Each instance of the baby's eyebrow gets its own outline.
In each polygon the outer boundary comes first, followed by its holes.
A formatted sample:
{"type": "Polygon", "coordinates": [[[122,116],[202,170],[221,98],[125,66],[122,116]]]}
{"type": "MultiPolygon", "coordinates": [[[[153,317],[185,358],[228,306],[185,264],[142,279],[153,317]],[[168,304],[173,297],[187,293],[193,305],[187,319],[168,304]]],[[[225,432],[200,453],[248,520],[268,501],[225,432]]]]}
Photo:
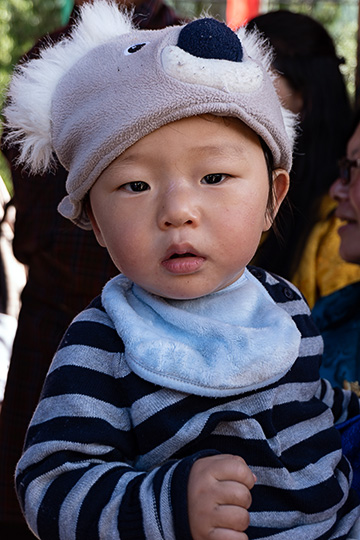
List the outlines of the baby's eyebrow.
{"type": "MultiPolygon", "coordinates": [[[[207,157],[220,158],[225,156],[228,158],[235,157],[239,158],[240,157],[246,158],[247,154],[247,149],[241,142],[238,144],[228,144],[224,143],[216,144],[202,144],[201,141],[191,149],[191,153],[197,158],[199,157],[207,157]]],[[[142,160],[146,160],[149,156],[153,156],[153,150],[151,153],[143,152],[139,152],[128,150],[125,154],[118,157],[116,161],[116,165],[120,167],[135,164],[139,164],[142,160]]]]}
{"type": "Polygon", "coordinates": [[[139,158],[139,154],[135,152],[127,151],[123,154],[119,155],[116,161],[119,165],[126,164],[130,164],[136,162],[139,158]]]}
{"type": "Polygon", "coordinates": [[[193,150],[195,154],[200,155],[198,154],[210,155],[214,157],[219,157],[226,156],[228,157],[232,155],[237,157],[244,156],[244,158],[247,154],[246,148],[241,144],[235,144],[227,145],[229,144],[211,145],[202,145],[200,144],[195,146],[193,150]]]}

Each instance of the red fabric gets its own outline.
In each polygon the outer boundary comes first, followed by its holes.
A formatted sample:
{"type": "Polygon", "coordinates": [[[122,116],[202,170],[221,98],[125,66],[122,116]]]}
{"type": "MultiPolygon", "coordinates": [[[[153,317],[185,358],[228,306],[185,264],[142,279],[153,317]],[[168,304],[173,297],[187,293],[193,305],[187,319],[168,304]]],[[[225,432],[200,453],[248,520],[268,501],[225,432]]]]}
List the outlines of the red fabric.
{"type": "Polygon", "coordinates": [[[226,9],[226,19],[228,26],[234,30],[245,24],[259,13],[259,8],[260,0],[227,0],[226,9]]]}

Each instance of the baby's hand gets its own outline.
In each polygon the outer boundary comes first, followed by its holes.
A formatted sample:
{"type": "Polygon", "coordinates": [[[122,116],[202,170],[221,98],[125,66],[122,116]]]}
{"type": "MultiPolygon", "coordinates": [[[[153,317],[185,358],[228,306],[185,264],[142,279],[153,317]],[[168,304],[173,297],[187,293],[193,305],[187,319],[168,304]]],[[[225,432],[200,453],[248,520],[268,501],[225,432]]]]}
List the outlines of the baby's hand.
{"type": "Polygon", "coordinates": [[[255,481],[254,475],[241,457],[221,454],[202,458],[195,462],[189,475],[188,492],[188,511],[191,534],[194,540],[246,540],[248,536],[244,533],[249,525],[249,515],[248,510],[252,501],[250,491],[254,485],[255,481]]]}

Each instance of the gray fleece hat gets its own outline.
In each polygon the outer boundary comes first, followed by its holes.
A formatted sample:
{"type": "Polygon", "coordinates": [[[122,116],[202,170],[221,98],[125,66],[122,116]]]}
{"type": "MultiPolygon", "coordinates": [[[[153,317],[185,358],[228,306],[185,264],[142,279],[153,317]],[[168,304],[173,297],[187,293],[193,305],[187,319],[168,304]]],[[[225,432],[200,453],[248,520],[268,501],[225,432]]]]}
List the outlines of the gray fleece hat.
{"type": "Polygon", "coordinates": [[[66,184],[67,195],[59,205],[60,213],[84,228],[91,228],[84,204],[84,198],[101,173],[115,158],[140,139],[162,126],[182,118],[209,113],[217,115],[235,117],[243,121],[266,142],[272,153],[275,167],[281,167],[289,171],[291,167],[294,135],[294,117],[281,106],[273,85],[271,66],[271,55],[258,34],[247,33],[242,29],[235,33],[223,23],[211,18],[201,18],[182,26],[174,26],[159,30],[138,30],[132,24],[131,15],[119,9],[118,5],[104,0],[83,5],[80,19],[71,36],[44,50],[39,58],[19,67],[12,78],[8,95],[9,103],[3,112],[10,132],[9,143],[19,145],[21,150],[20,161],[33,172],[44,172],[52,166],[54,152],[69,173],[66,184]]]}

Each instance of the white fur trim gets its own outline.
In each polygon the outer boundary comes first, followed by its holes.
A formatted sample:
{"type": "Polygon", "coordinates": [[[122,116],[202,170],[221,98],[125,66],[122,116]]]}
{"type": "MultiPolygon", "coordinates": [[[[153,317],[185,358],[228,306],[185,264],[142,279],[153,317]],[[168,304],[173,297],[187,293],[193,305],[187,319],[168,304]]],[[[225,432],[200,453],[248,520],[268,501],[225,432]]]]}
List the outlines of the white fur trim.
{"type": "Polygon", "coordinates": [[[226,60],[218,59],[206,59],[194,56],[176,46],[168,46],[163,50],[161,58],[164,70],[171,76],[177,79],[188,83],[205,85],[225,91],[232,92],[251,93],[261,86],[263,79],[263,73],[259,65],[253,62],[249,58],[237,63],[226,60]]]}
{"type": "Polygon", "coordinates": [[[240,27],[236,33],[242,44],[247,56],[258,63],[261,64],[271,77],[273,77],[272,62],[273,64],[274,53],[268,42],[264,38],[257,30],[246,31],[246,27],[240,27]]]}
{"type": "Polygon", "coordinates": [[[5,108],[4,113],[6,120],[5,124],[11,129],[6,140],[11,143],[21,143],[20,163],[24,163],[32,172],[43,172],[51,165],[53,150],[51,139],[51,109],[52,97],[60,80],[70,69],[74,64],[94,48],[132,30],[131,14],[120,10],[117,4],[106,0],[100,0],[95,5],[91,3],[85,4],[81,11],[81,19],[74,28],[70,37],[60,43],[43,49],[40,58],[31,61],[17,68],[12,79],[8,93],[9,105],[5,108]]]}
{"type": "Polygon", "coordinates": [[[281,111],[283,118],[284,123],[288,138],[290,139],[292,146],[294,145],[298,131],[299,118],[296,114],[282,106],[281,107],[281,111]]]}
{"type": "MultiPolygon", "coordinates": [[[[272,68],[274,57],[274,51],[268,40],[256,29],[246,30],[246,27],[241,27],[236,32],[246,52],[250,58],[262,64],[273,81],[274,82],[278,75],[272,68]]],[[[281,105],[281,111],[287,135],[293,145],[296,138],[298,120],[298,116],[281,105]]]]}

